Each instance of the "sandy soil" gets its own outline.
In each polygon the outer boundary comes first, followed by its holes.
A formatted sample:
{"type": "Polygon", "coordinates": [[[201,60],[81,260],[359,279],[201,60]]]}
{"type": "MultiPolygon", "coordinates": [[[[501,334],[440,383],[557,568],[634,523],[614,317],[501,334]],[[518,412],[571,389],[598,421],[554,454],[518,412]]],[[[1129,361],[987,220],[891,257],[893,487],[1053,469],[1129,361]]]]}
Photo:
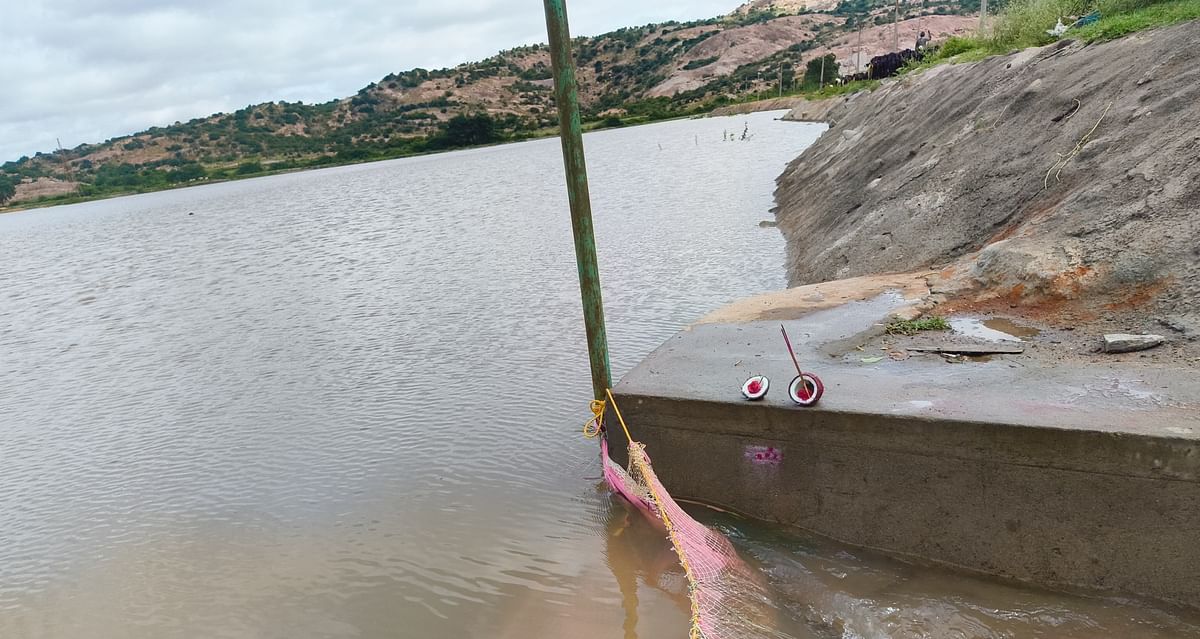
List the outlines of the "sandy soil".
{"type": "Polygon", "coordinates": [[[785,110],[792,111],[802,107],[809,101],[801,97],[786,97],[780,98],[740,103],[718,108],[709,113],[709,117],[719,117],[769,111],[785,110]]]}
{"type": "MultiPolygon", "coordinates": [[[[1147,351],[1123,354],[1102,353],[1103,334],[1135,332],[1148,327],[1125,321],[1095,321],[1079,323],[1008,305],[979,305],[968,299],[950,299],[936,292],[940,277],[931,271],[858,277],[802,286],[739,300],[698,320],[692,325],[796,320],[820,311],[889,295],[897,295],[895,309],[865,332],[827,344],[823,350],[829,357],[859,359],[869,362],[882,358],[901,361],[915,357],[938,358],[951,365],[1003,360],[1017,366],[1071,362],[1081,365],[1121,363],[1128,366],[1192,366],[1200,363],[1200,347],[1193,341],[1174,333],[1165,345],[1147,351]],[[891,321],[916,319],[927,315],[947,318],[955,327],[950,331],[924,331],[913,335],[890,334],[886,328],[891,321]],[[966,356],[953,353],[955,349],[978,350],[984,354],[966,356]]],[[[1172,332],[1159,325],[1158,333],[1172,332]]]]}
{"type": "Polygon", "coordinates": [[[16,194],[12,201],[14,204],[23,201],[31,200],[36,198],[74,193],[78,188],[79,182],[61,180],[49,177],[45,177],[32,181],[25,180],[16,186],[16,194]]]}
{"type": "Polygon", "coordinates": [[[720,323],[734,323],[798,318],[816,311],[840,306],[849,302],[866,300],[889,291],[895,291],[914,304],[920,303],[930,295],[926,273],[909,273],[862,277],[816,284],[773,292],[736,301],[700,319],[696,324],[720,323]]]}

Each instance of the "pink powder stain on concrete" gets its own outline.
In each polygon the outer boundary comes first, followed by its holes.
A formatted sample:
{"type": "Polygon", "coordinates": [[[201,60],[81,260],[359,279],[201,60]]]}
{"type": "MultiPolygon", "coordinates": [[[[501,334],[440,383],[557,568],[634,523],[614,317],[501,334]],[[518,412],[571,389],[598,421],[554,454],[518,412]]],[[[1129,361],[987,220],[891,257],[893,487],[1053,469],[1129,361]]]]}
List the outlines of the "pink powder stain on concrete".
{"type": "Polygon", "coordinates": [[[745,458],[755,465],[764,466],[777,466],[781,464],[783,460],[783,450],[774,447],[764,446],[746,446],[744,454],[745,458]]]}

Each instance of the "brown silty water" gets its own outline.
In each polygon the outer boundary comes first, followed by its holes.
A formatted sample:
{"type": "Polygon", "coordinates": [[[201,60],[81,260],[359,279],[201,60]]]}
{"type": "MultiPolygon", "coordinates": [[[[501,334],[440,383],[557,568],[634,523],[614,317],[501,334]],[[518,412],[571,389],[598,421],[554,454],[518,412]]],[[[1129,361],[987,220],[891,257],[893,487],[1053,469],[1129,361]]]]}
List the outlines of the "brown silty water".
{"type": "MultiPolygon", "coordinates": [[[[580,437],[590,386],[558,143],[548,140],[490,149],[281,176],[0,216],[0,547],[0,638],[501,637],[687,637],[688,619],[683,575],[663,534],[603,488],[595,444],[580,437]]],[[[683,325],[730,300],[784,286],[782,239],[757,223],[769,216],[774,178],[822,129],[757,116],[677,122],[587,136],[614,368],[623,373],[683,325]],[[722,142],[722,133],[750,126],[748,141],[722,142]]],[[[726,532],[771,591],[771,624],[792,637],[1200,637],[1196,618],[1134,602],[1068,596],[1006,586],[868,555],[792,531],[700,510],[696,516],[726,532]]]]}
{"type": "Polygon", "coordinates": [[[1008,319],[1002,318],[995,318],[981,322],[983,326],[996,331],[1019,338],[1026,338],[1035,337],[1041,334],[1041,330],[1033,327],[1020,324],[1008,319]]]}

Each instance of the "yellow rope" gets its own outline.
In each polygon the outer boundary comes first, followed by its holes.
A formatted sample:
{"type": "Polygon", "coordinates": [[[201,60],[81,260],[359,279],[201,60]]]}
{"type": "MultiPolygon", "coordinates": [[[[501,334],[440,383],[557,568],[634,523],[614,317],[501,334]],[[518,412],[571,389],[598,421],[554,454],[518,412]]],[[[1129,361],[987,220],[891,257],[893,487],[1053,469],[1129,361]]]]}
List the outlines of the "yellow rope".
{"type": "Polygon", "coordinates": [[[606,389],[608,400],[611,403],[618,420],[622,427],[629,443],[634,443],[632,438],[629,430],[621,414],[613,396],[611,389],[606,389]]]}
{"type": "Polygon", "coordinates": [[[1044,180],[1044,190],[1048,190],[1050,175],[1054,173],[1056,181],[1061,182],[1061,174],[1072,159],[1079,155],[1085,145],[1090,141],[1091,137],[1096,131],[1106,118],[1114,103],[1110,102],[1098,121],[1088,133],[1081,138],[1071,152],[1065,155],[1060,153],[1058,155],[1059,159],[1048,171],[1044,180]]]}
{"type": "MultiPolygon", "coordinates": [[[[656,504],[658,513],[664,524],[689,583],[689,597],[691,605],[691,622],[692,626],[689,639],[702,639],[702,633],[700,627],[700,614],[698,597],[695,592],[698,586],[698,581],[693,571],[680,539],[678,531],[666,511],[664,500],[659,494],[652,481],[646,480],[645,482],[656,504]]],[[[640,452],[636,456],[631,454],[631,463],[636,464],[640,475],[644,479],[653,475],[645,461],[644,453],[640,452]]],[[[614,411],[616,407],[614,402],[614,411]]]]}
{"type": "Polygon", "coordinates": [[[599,436],[602,430],[603,424],[603,418],[607,404],[602,400],[592,400],[590,406],[592,417],[583,426],[583,433],[586,438],[593,439],[599,436]]]}

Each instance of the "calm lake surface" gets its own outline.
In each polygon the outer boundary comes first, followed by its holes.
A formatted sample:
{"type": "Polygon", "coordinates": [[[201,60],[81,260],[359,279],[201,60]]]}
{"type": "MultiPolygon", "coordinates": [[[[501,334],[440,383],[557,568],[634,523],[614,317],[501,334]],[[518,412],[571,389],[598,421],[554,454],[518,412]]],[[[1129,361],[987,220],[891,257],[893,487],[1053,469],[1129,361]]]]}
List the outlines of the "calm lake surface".
{"type": "MultiPolygon", "coordinates": [[[[600,483],[596,444],[581,437],[590,385],[558,140],[545,140],[495,148],[295,174],[0,216],[0,638],[107,638],[685,638],[689,629],[683,581],[664,536],[609,495],[600,483]]],[[[757,222],[770,218],[774,177],[824,129],[756,116],[676,122],[591,134],[587,139],[613,363],[618,376],[690,320],[733,299],[785,286],[782,238],[757,222]],[[748,141],[722,141],[747,127],[748,141]]],[[[775,527],[708,515],[768,577],[789,616],[822,637],[1200,637],[1195,619],[1130,603],[1021,590],[871,556],[775,527]]]]}

